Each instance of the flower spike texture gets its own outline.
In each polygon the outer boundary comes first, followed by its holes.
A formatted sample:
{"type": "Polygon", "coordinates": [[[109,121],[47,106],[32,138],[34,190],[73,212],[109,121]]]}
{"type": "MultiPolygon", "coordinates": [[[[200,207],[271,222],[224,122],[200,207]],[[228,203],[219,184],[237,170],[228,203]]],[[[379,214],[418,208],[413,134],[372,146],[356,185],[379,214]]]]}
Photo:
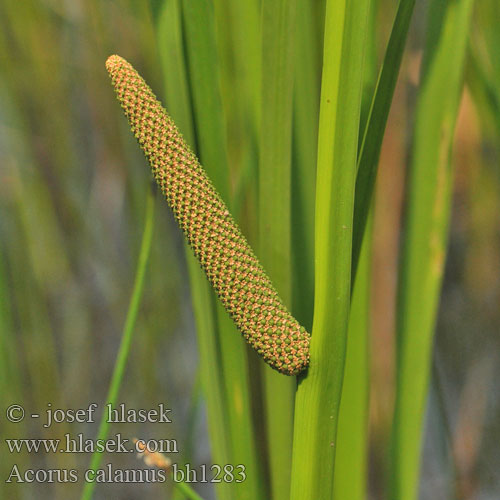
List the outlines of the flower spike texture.
{"type": "Polygon", "coordinates": [[[107,58],[106,67],[111,77],[113,86],[133,132],[150,164],[154,176],[168,202],[180,227],[222,303],[247,341],[271,367],[286,375],[295,375],[307,367],[309,360],[309,334],[287,310],[270,280],[230,213],[228,209],[194,154],[187,145],[174,123],[144,80],[128,62],[119,56],[114,55],[107,58]]]}

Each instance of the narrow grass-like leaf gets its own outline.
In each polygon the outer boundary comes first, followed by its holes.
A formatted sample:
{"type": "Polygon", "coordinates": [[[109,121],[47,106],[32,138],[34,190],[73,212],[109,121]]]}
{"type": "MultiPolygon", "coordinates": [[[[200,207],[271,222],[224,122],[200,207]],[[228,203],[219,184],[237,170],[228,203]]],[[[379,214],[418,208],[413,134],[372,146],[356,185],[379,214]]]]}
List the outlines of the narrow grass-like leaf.
{"type": "MultiPolygon", "coordinates": [[[[256,456],[247,380],[245,348],[226,312],[214,301],[213,293],[189,250],[188,259],[195,317],[197,325],[205,393],[208,405],[210,431],[214,463],[248,463],[249,481],[238,488],[236,493],[234,484],[217,484],[217,491],[221,498],[247,498],[258,497],[261,480],[256,456]],[[235,448],[239,435],[241,447],[235,448]]],[[[204,17],[203,10],[209,7],[199,2],[186,2],[184,10],[189,3],[189,11],[184,13],[184,23],[188,31],[197,30],[194,40],[195,47],[188,45],[186,54],[183,48],[180,19],[181,8],[180,0],[164,3],[163,23],[158,26],[159,41],[166,53],[163,63],[168,104],[172,106],[172,116],[177,116],[188,124],[192,145],[194,140],[191,116],[188,112],[190,107],[187,79],[171,76],[177,70],[182,76],[186,73],[185,61],[188,54],[191,58],[191,84],[198,79],[204,80],[203,88],[196,90],[194,119],[197,125],[199,145],[213,164],[212,172],[224,186],[223,178],[228,176],[221,108],[215,110],[216,116],[213,124],[201,130],[201,125],[208,117],[204,114],[213,104],[215,100],[220,103],[220,96],[209,96],[206,92],[218,93],[216,54],[213,26],[213,13],[209,11],[208,24],[201,28],[200,16],[204,17]],[[204,45],[214,66],[200,64],[197,57],[208,57],[205,53],[196,53],[196,44],[204,45]],[[223,147],[218,152],[212,146],[213,140],[223,147]],[[221,167],[227,171],[215,173],[221,167]],[[224,156],[217,161],[217,154],[224,156]],[[204,87],[207,91],[200,95],[204,87]],[[204,41],[202,37],[211,37],[204,41]]]]}
{"type": "Polygon", "coordinates": [[[261,56],[260,15],[260,2],[256,0],[249,0],[245,2],[236,2],[232,0],[214,0],[214,6],[220,65],[221,94],[227,131],[228,157],[233,188],[232,207],[236,217],[240,216],[240,211],[235,207],[241,207],[248,195],[247,187],[251,183],[256,185],[258,177],[257,173],[258,161],[257,141],[258,119],[260,111],[260,60],[261,56]]]}
{"type": "MultiPolygon", "coordinates": [[[[132,294],[127,313],[116,361],[114,366],[113,373],[106,400],[106,405],[116,406],[130,350],[132,343],[133,335],[143,291],[146,271],[150,253],[153,236],[154,218],[154,199],[153,192],[149,190],[146,202],[144,232],[143,233],[137,267],[132,294]]],[[[100,422],[96,439],[101,440],[106,440],[109,433],[110,424],[107,419],[107,412],[103,411],[100,422]]],[[[85,483],[81,498],[83,500],[90,500],[96,485],[96,481],[91,481],[85,483]]],[[[102,457],[102,452],[96,451],[92,455],[90,466],[90,470],[97,470],[100,464],[102,457]]]]}
{"type": "MultiPolygon", "coordinates": [[[[217,67],[221,85],[221,95],[228,141],[227,157],[230,164],[227,174],[232,176],[233,194],[230,201],[232,211],[238,221],[243,215],[243,209],[254,208],[257,182],[257,135],[259,107],[260,69],[260,5],[259,1],[236,2],[229,0],[215,0],[214,7],[219,63],[217,67]]],[[[239,498],[265,498],[269,495],[263,491],[267,484],[262,475],[263,466],[261,457],[257,457],[259,442],[252,421],[250,382],[245,356],[246,348],[233,333],[234,329],[227,315],[219,313],[219,327],[226,340],[220,344],[224,362],[225,383],[231,417],[231,434],[234,438],[234,463],[244,462],[248,472],[246,482],[238,487],[239,498]]],[[[255,241],[256,217],[244,217],[245,231],[250,240],[255,241]]],[[[253,389],[261,389],[254,384],[253,389]]]]}
{"type": "MultiPolygon", "coordinates": [[[[188,463],[193,463],[194,451],[198,447],[196,426],[201,416],[202,411],[203,393],[201,374],[201,370],[198,369],[191,389],[190,402],[187,414],[184,438],[182,441],[180,459],[176,460],[177,464],[184,465],[188,463]]],[[[179,489],[175,489],[172,493],[171,500],[183,500],[183,497],[179,489]]]]}
{"type": "Polygon", "coordinates": [[[474,47],[470,47],[469,51],[469,55],[467,63],[466,76],[467,85],[470,89],[475,101],[481,112],[481,118],[484,120],[490,120],[499,134],[500,132],[500,92],[499,85],[489,76],[485,70],[481,60],[478,56],[474,47]]]}
{"type": "Polygon", "coordinates": [[[500,33],[498,29],[498,20],[500,17],[500,4],[495,0],[481,0],[481,2],[477,2],[474,11],[474,16],[473,27],[471,35],[471,44],[474,48],[475,52],[482,62],[490,80],[494,82],[494,86],[496,93],[500,92],[498,82],[500,78],[500,61],[498,57],[498,48],[500,45],[500,33]]]}
{"type": "Polygon", "coordinates": [[[183,42],[182,19],[181,0],[153,0],[156,7],[153,11],[155,27],[157,37],[158,51],[160,58],[160,66],[162,70],[166,101],[172,117],[189,144],[195,144],[195,139],[190,94],[183,42]]]}
{"type": "Polygon", "coordinates": [[[193,106],[193,112],[197,145],[197,151],[206,171],[226,204],[230,204],[229,182],[227,158],[227,147],[220,86],[219,67],[215,35],[213,4],[204,0],[182,0],[182,10],[184,22],[186,49],[186,56],[188,63],[188,70],[193,106]]]}
{"type": "Polygon", "coordinates": [[[319,39],[313,4],[309,2],[298,2],[296,21],[295,51],[293,119],[292,204],[292,220],[291,233],[292,241],[293,311],[299,321],[309,329],[312,325],[314,298],[314,214],[318,124],[320,85],[321,46],[319,39]]]}
{"type": "MultiPolygon", "coordinates": [[[[335,457],[334,480],[334,499],[349,498],[353,500],[364,500],[368,494],[367,485],[369,438],[368,430],[370,382],[369,344],[371,321],[371,282],[372,235],[373,215],[370,225],[367,229],[367,236],[363,240],[359,274],[355,283],[351,283],[352,292],[344,373],[337,434],[337,448],[335,457]]],[[[378,0],[371,0],[366,30],[367,34],[360,118],[360,135],[366,128],[377,79],[376,32],[378,0]]],[[[353,226],[355,229],[357,219],[353,219],[353,226]]]]}
{"type": "MultiPolygon", "coordinates": [[[[212,459],[214,463],[225,463],[231,460],[231,445],[230,436],[227,430],[229,423],[229,416],[227,406],[224,382],[220,357],[221,357],[219,344],[216,334],[215,313],[213,293],[195,258],[187,248],[186,255],[191,286],[191,290],[200,358],[200,372],[204,378],[203,383],[204,393],[207,405],[209,433],[212,453],[212,459]]],[[[221,483],[216,486],[217,496],[222,500],[232,500],[232,485],[228,483],[221,483]]]]}
{"type": "MultiPolygon", "coordinates": [[[[225,430],[229,421],[216,320],[215,302],[212,291],[195,257],[186,244],[185,250],[198,343],[200,359],[200,371],[203,381],[204,395],[207,406],[209,435],[214,463],[227,463],[231,462],[230,440],[225,430]]],[[[195,144],[190,95],[183,43],[181,0],[163,1],[156,2],[155,19],[159,50],[164,80],[166,101],[173,117],[183,134],[190,143],[195,144]]],[[[231,500],[231,484],[219,483],[216,487],[217,494],[221,500],[231,500]]]]}
{"type": "Polygon", "coordinates": [[[331,499],[333,492],[333,476],[336,448],[336,436],[342,384],[350,303],[352,231],[362,83],[363,79],[363,58],[365,50],[365,26],[369,11],[369,1],[328,0],[326,8],[325,33],[319,126],[315,226],[315,305],[311,343],[311,365],[305,376],[300,380],[296,397],[291,496],[292,500],[311,498],[316,500],[331,499]]]}
{"type": "Polygon", "coordinates": [[[353,237],[353,256],[352,261],[353,277],[355,275],[370,205],[373,195],[379,158],[388,117],[403,55],[409,27],[416,0],[400,0],[398,9],[372,101],[358,158],[358,170],[356,182],[353,237]]]}
{"type": "Polygon", "coordinates": [[[391,499],[415,500],[418,495],[419,470],[423,420],[429,376],[433,336],[446,251],[447,235],[451,200],[452,172],[450,157],[458,105],[462,87],[464,64],[473,0],[458,0],[451,2],[433,0],[430,5],[428,37],[424,59],[416,115],[412,160],[409,174],[407,206],[399,288],[397,319],[398,346],[397,359],[397,385],[392,440],[391,499]]]}
{"type": "Polygon", "coordinates": [[[367,498],[368,460],[369,441],[368,436],[370,373],[369,353],[370,325],[371,260],[372,256],[371,248],[372,244],[371,229],[373,223],[369,221],[360,256],[358,275],[354,287],[350,314],[343,387],[338,421],[337,442],[334,475],[334,500],[363,500],[367,498]]]}
{"type": "MultiPolygon", "coordinates": [[[[229,189],[229,169],[227,161],[226,136],[220,91],[220,78],[216,42],[213,6],[208,2],[203,1],[183,0],[191,85],[193,96],[195,118],[200,156],[212,180],[226,202],[230,204],[231,200],[229,189]]],[[[233,488],[235,498],[259,498],[263,483],[259,473],[249,398],[249,386],[246,353],[243,345],[235,334],[235,327],[228,319],[226,312],[219,307],[218,312],[219,336],[220,340],[229,416],[229,429],[231,437],[233,463],[246,463],[249,468],[248,482],[244,483],[237,489],[233,488]]]]}
{"type": "Polygon", "coordinates": [[[252,419],[250,386],[248,369],[246,347],[239,337],[233,322],[227,313],[223,310],[222,305],[218,303],[218,326],[225,340],[221,343],[221,350],[224,361],[224,381],[228,403],[230,431],[232,439],[232,448],[233,464],[245,464],[245,470],[249,480],[235,486],[234,498],[249,500],[264,497],[264,483],[261,475],[262,469],[257,453],[256,438],[252,419]]]}
{"type": "Polygon", "coordinates": [[[175,482],[175,485],[178,491],[180,491],[185,499],[192,500],[203,500],[203,498],[198,494],[187,484],[183,482],[175,482]]]}
{"type": "Polygon", "coordinates": [[[19,385],[20,372],[19,361],[14,342],[11,315],[11,306],[4,266],[5,259],[3,251],[0,254],[1,258],[0,265],[0,391],[3,403],[8,403],[15,394],[20,394],[20,383],[19,385]]]}
{"type": "MultiPolygon", "coordinates": [[[[259,255],[288,307],[291,305],[291,203],[290,199],[291,185],[292,96],[293,86],[293,59],[296,0],[262,0],[262,52],[259,169],[259,255]]],[[[273,500],[284,500],[289,498],[293,425],[293,410],[296,381],[278,376],[267,368],[264,375],[271,490],[273,500]]]]}
{"type": "MultiPolygon", "coordinates": [[[[0,252],[0,364],[0,402],[4,409],[13,403],[24,405],[24,393],[21,382],[21,369],[18,351],[15,344],[13,325],[11,318],[11,298],[8,292],[8,287],[4,264],[7,260],[2,248],[0,252]]],[[[26,435],[27,431],[22,421],[14,426],[3,424],[0,428],[0,438],[3,443],[5,439],[20,438],[26,435]]],[[[0,496],[7,498],[14,494],[12,485],[4,482],[0,487],[0,496]]],[[[7,478],[12,470],[12,465],[8,460],[4,460],[0,466],[0,473],[7,478]]],[[[16,461],[20,462],[19,466],[26,467],[26,458],[22,456],[16,457],[16,461]]]]}

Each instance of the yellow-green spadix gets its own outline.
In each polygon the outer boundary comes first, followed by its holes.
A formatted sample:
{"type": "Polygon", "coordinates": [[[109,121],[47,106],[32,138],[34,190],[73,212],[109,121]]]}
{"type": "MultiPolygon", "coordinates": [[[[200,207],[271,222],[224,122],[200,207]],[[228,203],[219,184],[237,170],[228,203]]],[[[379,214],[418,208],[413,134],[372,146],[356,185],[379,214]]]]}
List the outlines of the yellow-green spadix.
{"type": "Polygon", "coordinates": [[[146,83],[130,64],[121,57],[114,55],[108,58],[106,65],[118,98],[134,133],[151,166],[153,174],[199,262],[222,303],[247,341],[270,366],[283,374],[295,375],[305,368],[309,361],[309,334],[287,310],[268,277],[195,155],[186,144],[174,123],[146,83]]]}

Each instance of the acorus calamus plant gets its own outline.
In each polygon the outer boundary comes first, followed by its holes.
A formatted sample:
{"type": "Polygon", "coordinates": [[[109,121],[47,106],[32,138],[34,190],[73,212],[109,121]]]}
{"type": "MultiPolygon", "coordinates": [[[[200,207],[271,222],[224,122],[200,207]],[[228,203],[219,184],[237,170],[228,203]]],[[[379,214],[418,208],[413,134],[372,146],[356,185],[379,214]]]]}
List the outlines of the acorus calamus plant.
{"type": "Polygon", "coordinates": [[[286,375],[296,375],[307,367],[309,360],[309,334],[288,311],[256,256],[231,215],[227,207],[172,120],[143,79],[127,61],[115,54],[107,59],[106,67],[112,79],[113,86],[133,132],[149,162],[154,176],[173,212],[174,216],[218,296],[246,340],[271,367],[286,375]]]}

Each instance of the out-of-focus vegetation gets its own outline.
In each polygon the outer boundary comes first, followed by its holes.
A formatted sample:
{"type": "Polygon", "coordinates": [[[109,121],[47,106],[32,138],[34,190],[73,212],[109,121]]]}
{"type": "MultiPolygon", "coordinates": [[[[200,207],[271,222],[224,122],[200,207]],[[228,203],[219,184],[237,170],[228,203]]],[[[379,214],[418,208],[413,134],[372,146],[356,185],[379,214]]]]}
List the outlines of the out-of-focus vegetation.
{"type": "MultiPolygon", "coordinates": [[[[212,176],[228,201],[257,253],[278,277],[284,260],[294,273],[276,284],[299,318],[310,330],[313,310],[313,221],[301,207],[313,200],[324,18],[324,1],[298,2],[289,57],[296,64],[282,74],[260,74],[274,61],[261,61],[261,43],[283,43],[261,19],[260,1],[115,1],[3,0],[0,4],[0,360],[0,497],[5,498],[79,498],[83,484],[4,484],[15,462],[21,468],[88,468],[90,454],[8,453],[5,438],[60,438],[66,433],[95,437],[98,423],[55,425],[47,429],[31,417],[15,425],[5,421],[5,408],[12,403],[23,404],[27,415],[53,408],[87,408],[91,402],[104,404],[133,287],[150,182],[148,169],[116,102],[103,63],[114,52],[131,61],[167,105],[184,134],[200,154],[212,176]],[[266,194],[265,167],[276,154],[293,170],[279,174],[289,183],[289,199],[266,198],[268,210],[257,201],[266,194]],[[292,249],[277,257],[266,243],[265,218],[274,223],[272,231],[292,249]],[[287,93],[284,103],[264,100],[260,80],[287,93]],[[288,141],[271,151],[264,135],[290,127],[288,141]],[[291,227],[280,228],[273,207],[290,204],[291,227]],[[277,124],[271,121],[281,107],[291,106],[290,115],[277,124]],[[260,118],[267,113],[270,120],[262,131],[260,118]]],[[[475,1],[460,85],[460,102],[451,162],[454,170],[448,254],[436,328],[419,484],[421,499],[497,499],[500,495],[500,359],[500,5],[497,0],[475,1]]],[[[279,487],[267,475],[266,434],[278,425],[268,414],[267,431],[264,407],[273,408],[272,394],[255,357],[245,350],[236,333],[221,342],[220,363],[200,366],[198,350],[209,351],[214,346],[197,344],[189,284],[194,285],[198,333],[230,329],[212,301],[193,262],[186,262],[184,243],[165,203],[157,196],[152,250],[130,356],[118,398],[132,408],[155,408],[160,402],[173,409],[172,424],[114,424],[110,432],[130,438],[177,438],[181,454],[173,460],[207,464],[215,457],[256,457],[253,496],[279,487]],[[241,435],[242,442],[225,442],[218,422],[205,422],[205,401],[210,414],[220,410],[227,420],[229,436],[241,435]],[[230,400],[222,407],[207,378],[230,400]],[[221,382],[222,372],[233,375],[221,382]]],[[[368,498],[386,499],[391,478],[389,448],[396,390],[396,303],[401,238],[409,235],[403,220],[407,203],[408,166],[414,162],[415,130],[426,128],[416,115],[423,86],[421,76],[423,48],[430,45],[427,2],[417,2],[383,145],[376,188],[372,226],[370,347],[370,372],[368,498]]],[[[394,19],[397,1],[377,0],[368,21],[369,53],[365,53],[363,124],[394,19]]],[[[167,484],[103,484],[96,487],[94,498],[183,498],[167,484]]],[[[102,458],[119,469],[145,467],[133,454],[108,454],[102,458]]],[[[214,489],[202,483],[194,487],[205,498],[213,498],[214,489]]],[[[282,447],[270,462],[289,457],[291,452],[282,447]]],[[[232,500],[231,490],[220,490],[218,496],[232,500]]],[[[370,269],[368,253],[362,269],[370,269]]]]}

